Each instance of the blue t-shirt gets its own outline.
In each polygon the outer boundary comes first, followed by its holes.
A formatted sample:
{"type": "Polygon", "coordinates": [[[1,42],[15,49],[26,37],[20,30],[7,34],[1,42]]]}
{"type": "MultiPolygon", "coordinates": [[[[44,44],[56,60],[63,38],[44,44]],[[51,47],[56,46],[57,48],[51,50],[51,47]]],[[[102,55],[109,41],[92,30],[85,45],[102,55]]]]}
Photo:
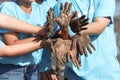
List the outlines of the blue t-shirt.
{"type": "Polygon", "coordinates": [[[0,39],[0,49],[2,47],[3,43],[0,39]]]}
{"type": "MultiPolygon", "coordinates": [[[[40,25],[41,18],[39,14],[40,14],[38,8],[39,10],[39,7],[34,5],[32,5],[32,10],[30,14],[25,13],[15,2],[4,2],[3,4],[2,2],[0,9],[1,13],[9,15],[24,21],[28,23],[32,24],[36,26],[40,26],[41,24],[40,25]]],[[[0,63],[6,64],[10,64],[23,66],[36,64],[39,63],[40,59],[41,61],[42,54],[42,50],[44,49],[39,49],[39,54],[38,51],[31,52],[31,53],[20,56],[14,57],[1,57],[0,59],[0,63]]],[[[23,39],[28,38],[34,36],[31,34],[18,33],[18,35],[19,39],[23,39]]],[[[0,33],[5,33],[9,31],[5,29],[0,29],[0,33]]],[[[16,22],[15,24],[17,24],[16,22]]]]}
{"type": "MultiPolygon", "coordinates": [[[[90,36],[92,42],[96,49],[96,51],[92,51],[93,53],[91,54],[90,55],[88,51],[88,55],[87,59],[84,55],[81,56],[81,60],[82,66],[77,68],[74,66],[72,62],[66,64],[66,66],[65,73],[64,73],[66,78],[70,80],[120,80],[120,66],[118,62],[116,57],[117,55],[117,51],[115,38],[114,31],[113,17],[115,9],[115,0],[110,0],[112,1],[106,0],[59,0],[59,1],[56,5],[54,9],[55,12],[57,16],[59,16],[60,10],[59,11],[60,5],[60,3],[65,3],[66,1],[70,3],[72,3],[72,7],[71,12],[75,11],[75,10],[79,11],[79,17],[84,14],[86,14],[89,19],[90,22],[93,22],[95,18],[100,17],[110,17],[111,19],[111,21],[104,31],[104,32],[99,35],[94,35],[90,36]]],[[[72,36],[74,34],[70,29],[69,32],[72,36]]]]}
{"type": "MultiPolygon", "coordinates": [[[[47,13],[50,7],[52,7],[52,9],[57,2],[55,1],[57,0],[43,0],[43,2],[44,3],[40,4],[33,3],[37,6],[39,6],[39,10],[40,14],[39,13],[40,17],[40,24],[43,25],[45,25],[43,24],[47,21],[46,20],[47,13]]],[[[51,58],[49,50],[46,48],[44,48],[43,51],[43,53],[41,61],[39,63],[39,69],[38,67],[39,71],[40,72],[46,71],[50,69],[51,69],[51,58]],[[41,64],[42,64],[42,65],[41,66],[41,64]]],[[[53,36],[54,34],[57,30],[57,27],[55,27],[53,32],[53,36]]],[[[39,50],[38,51],[39,53],[39,50]]]]}

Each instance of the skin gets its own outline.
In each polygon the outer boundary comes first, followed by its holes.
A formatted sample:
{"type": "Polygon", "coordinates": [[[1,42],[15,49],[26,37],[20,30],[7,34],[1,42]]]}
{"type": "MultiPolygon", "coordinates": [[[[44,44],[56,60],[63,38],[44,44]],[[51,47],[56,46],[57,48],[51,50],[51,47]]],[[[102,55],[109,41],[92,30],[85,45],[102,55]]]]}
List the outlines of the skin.
{"type": "Polygon", "coordinates": [[[91,35],[101,34],[109,23],[110,23],[110,19],[108,18],[102,17],[98,17],[94,19],[94,22],[87,24],[89,25],[83,26],[88,28],[86,29],[88,30],[85,30],[78,33],[82,34],[86,34],[84,33],[91,35]],[[96,26],[97,26],[97,27],[96,28],[96,26]]]}
{"type": "Polygon", "coordinates": [[[2,28],[6,28],[10,30],[17,31],[25,33],[31,34],[44,35],[44,28],[42,27],[37,27],[22,21],[7,15],[1,14],[0,15],[1,18],[0,19],[1,24],[0,22],[0,27],[2,28]],[[22,25],[22,26],[21,27],[21,25],[22,25]]]}
{"type": "MultiPolygon", "coordinates": [[[[41,29],[32,25],[26,23],[17,19],[13,18],[13,17],[1,14],[0,15],[1,18],[0,19],[1,24],[0,22],[0,28],[6,28],[7,29],[21,32],[35,34],[39,34],[39,32],[41,29]],[[18,24],[15,24],[16,23],[18,24]],[[23,26],[20,26],[21,25],[23,26]]],[[[40,45],[40,44],[44,43],[44,41],[32,41],[34,42],[23,43],[25,44],[14,45],[8,46],[4,44],[3,44],[1,49],[0,47],[0,56],[7,56],[5,57],[10,56],[16,56],[23,55],[27,53],[40,48],[44,46],[40,45]],[[26,47],[27,46],[29,47],[26,47]]]]}
{"type": "Polygon", "coordinates": [[[56,20],[56,21],[60,27],[60,32],[59,33],[61,34],[61,38],[64,39],[64,40],[69,38],[68,28],[70,21],[72,17],[72,14],[70,14],[70,11],[72,4],[69,4],[70,3],[66,2],[63,8],[63,4],[61,2],[60,9],[60,15],[56,20]]]}
{"type": "MultiPolygon", "coordinates": [[[[5,33],[3,36],[7,45],[12,45],[24,43],[31,42],[36,39],[36,37],[32,37],[24,39],[19,40],[18,35],[18,33],[16,32],[7,32],[9,33],[5,33]]],[[[31,4],[34,0],[17,0],[17,2],[21,9],[27,13],[28,14],[30,14],[32,9],[31,4]]]]}
{"type": "Polygon", "coordinates": [[[35,50],[43,47],[42,45],[39,45],[43,43],[43,41],[38,41],[40,42],[36,41],[32,41],[34,42],[30,42],[17,45],[12,45],[8,46],[4,44],[3,44],[1,49],[0,47],[0,56],[4,57],[2,56],[7,57],[12,57],[10,56],[14,57],[12,56],[18,56],[23,55],[27,53],[35,50]],[[27,46],[29,47],[26,47],[27,46]],[[13,49],[14,49],[14,50],[13,51],[13,49]]]}

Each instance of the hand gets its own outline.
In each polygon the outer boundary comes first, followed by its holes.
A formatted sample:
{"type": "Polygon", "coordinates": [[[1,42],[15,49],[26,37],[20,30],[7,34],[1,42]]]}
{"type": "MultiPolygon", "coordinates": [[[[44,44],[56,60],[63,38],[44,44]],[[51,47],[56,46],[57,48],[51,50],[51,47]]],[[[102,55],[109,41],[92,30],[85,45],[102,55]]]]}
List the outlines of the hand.
{"type": "Polygon", "coordinates": [[[52,57],[54,57],[56,52],[55,53],[54,43],[57,42],[57,39],[51,39],[49,38],[45,40],[46,42],[46,46],[49,50],[51,54],[52,57]]]}
{"type": "Polygon", "coordinates": [[[56,43],[54,44],[55,54],[56,52],[55,56],[61,64],[64,64],[66,62],[66,58],[67,50],[68,49],[66,45],[67,45],[65,41],[59,38],[58,38],[56,43]]]}
{"type": "Polygon", "coordinates": [[[70,5],[67,1],[64,6],[64,10],[63,8],[63,4],[61,2],[60,11],[60,15],[56,20],[61,29],[65,29],[68,28],[72,15],[71,16],[70,11],[72,4],[70,2],[70,5]]]}
{"type": "Polygon", "coordinates": [[[80,56],[77,50],[77,46],[75,45],[73,49],[70,49],[70,47],[72,43],[71,41],[71,44],[67,45],[69,46],[67,50],[68,50],[68,53],[67,58],[69,63],[71,59],[75,67],[81,66],[81,63],[80,56]]]}
{"type": "Polygon", "coordinates": [[[40,80],[59,80],[57,76],[57,75],[54,70],[49,70],[45,72],[41,72],[40,75],[40,80]]]}
{"type": "Polygon", "coordinates": [[[82,30],[84,30],[88,28],[83,28],[84,26],[88,24],[88,22],[89,18],[84,18],[87,16],[84,15],[79,18],[76,19],[76,18],[78,14],[78,12],[76,10],[74,13],[73,11],[73,15],[71,20],[70,23],[71,30],[75,33],[77,33],[81,31],[82,30]]]}
{"type": "Polygon", "coordinates": [[[53,9],[51,8],[49,9],[47,15],[48,13],[47,20],[47,21],[45,25],[45,33],[46,31],[45,37],[46,39],[50,38],[51,34],[52,35],[54,28],[55,19],[56,17],[54,13],[53,14],[53,9]]]}
{"type": "Polygon", "coordinates": [[[71,59],[73,63],[77,68],[80,64],[81,66],[80,57],[79,59],[79,54],[77,52],[77,48],[76,50],[77,47],[71,50],[70,51],[71,42],[72,44],[71,40],[66,40],[58,39],[54,46],[54,48],[56,52],[56,55],[57,59],[61,62],[59,63],[65,64],[66,60],[67,60],[70,62],[71,59]],[[66,58],[67,56],[67,59],[66,58]]]}
{"type": "Polygon", "coordinates": [[[81,53],[81,55],[84,54],[87,57],[88,55],[86,50],[88,50],[90,54],[92,54],[92,50],[91,49],[92,48],[93,50],[95,50],[95,48],[94,45],[91,43],[91,41],[88,35],[89,35],[84,33],[80,35],[75,35],[71,38],[72,39],[72,45],[71,45],[71,49],[73,49],[76,48],[76,44],[79,52],[81,53]],[[90,47],[92,47],[90,48],[90,47]]]}

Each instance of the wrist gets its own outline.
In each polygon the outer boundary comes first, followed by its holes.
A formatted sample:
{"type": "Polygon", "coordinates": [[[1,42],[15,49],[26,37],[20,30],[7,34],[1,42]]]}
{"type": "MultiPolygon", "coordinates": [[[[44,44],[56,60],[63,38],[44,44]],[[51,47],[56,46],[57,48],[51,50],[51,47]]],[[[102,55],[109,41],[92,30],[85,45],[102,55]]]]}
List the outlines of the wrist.
{"type": "Polygon", "coordinates": [[[86,34],[85,31],[81,31],[77,34],[81,35],[86,34]]]}
{"type": "Polygon", "coordinates": [[[35,34],[37,34],[38,36],[40,29],[40,27],[35,27],[34,30],[35,28],[34,33],[35,34]]]}
{"type": "Polygon", "coordinates": [[[44,40],[41,40],[40,45],[40,47],[44,48],[48,45],[47,44],[46,40],[42,39],[44,40]]]}
{"type": "Polygon", "coordinates": [[[45,31],[44,26],[39,26],[41,27],[37,27],[36,34],[39,35],[44,36],[45,35],[45,31]]]}

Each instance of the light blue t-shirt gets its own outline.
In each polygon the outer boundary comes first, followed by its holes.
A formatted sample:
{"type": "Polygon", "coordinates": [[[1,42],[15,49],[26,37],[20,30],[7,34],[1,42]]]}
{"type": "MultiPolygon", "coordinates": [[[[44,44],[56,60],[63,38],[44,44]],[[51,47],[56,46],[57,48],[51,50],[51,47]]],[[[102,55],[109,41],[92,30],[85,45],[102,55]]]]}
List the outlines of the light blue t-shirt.
{"type": "Polygon", "coordinates": [[[0,39],[0,49],[2,47],[3,43],[0,39]]]}
{"type": "MultiPolygon", "coordinates": [[[[32,10],[30,14],[26,14],[15,2],[5,2],[3,3],[2,3],[0,8],[1,13],[9,15],[24,21],[28,23],[32,24],[36,26],[40,26],[41,24],[40,25],[41,18],[39,14],[40,14],[38,8],[39,10],[38,6],[32,5],[32,10]]],[[[1,57],[0,59],[0,63],[6,64],[10,64],[24,66],[29,65],[38,64],[41,59],[42,55],[42,53],[43,49],[39,49],[39,53],[38,51],[34,51],[33,54],[31,51],[31,53],[20,56],[14,57],[1,57]]],[[[34,36],[31,34],[18,33],[18,35],[19,39],[23,39],[28,38],[34,36]]],[[[9,31],[5,29],[0,29],[0,33],[5,33],[9,31]]],[[[17,24],[16,22],[15,24],[17,24]]]]}
{"type": "MultiPolygon", "coordinates": [[[[84,14],[86,14],[89,19],[90,22],[93,22],[94,19],[98,17],[110,17],[111,19],[111,21],[104,31],[104,32],[99,35],[94,35],[90,36],[92,42],[96,49],[96,51],[93,51],[92,55],[91,53],[90,55],[88,51],[88,57],[86,57],[83,55],[81,56],[81,60],[82,66],[77,68],[74,66],[72,62],[66,64],[66,66],[65,73],[64,73],[66,78],[70,80],[120,80],[120,66],[116,57],[117,55],[117,51],[115,38],[114,31],[113,17],[115,9],[115,0],[81,0],[59,0],[58,5],[57,3],[54,9],[54,10],[57,16],[58,16],[60,12],[59,11],[59,7],[61,2],[65,3],[65,1],[69,1],[67,2],[72,3],[72,7],[71,12],[73,12],[75,10],[79,11],[79,17],[84,14]]],[[[71,35],[73,35],[73,32],[69,30],[71,35]]]]}
{"type": "MultiPolygon", "coordinates": [[[[57,0],[43,0],[43,3],[41,4],[36,4],[34,5],[39,6],[39,10],[40,14],[39,13],[40,19],[40,24],[43,25],[45,25],[43,24],[47,21],[46,20],[47,13],[50,7],[52,7],[52,9],[57,2],[55,1],[57,0]]],[[[49,50],[46,48],[45,49],[44,47],[43,52],[42,58],[39,64],[39,72],[47,71],[47,70],[51,69],[51,58],[49,50]]],[[[54,34],[57,30],[57,27],[55,27],[53,32],[53,36],[54,34]]],[[[38,51],[39,53],[39,50],[38,51]]]]}

